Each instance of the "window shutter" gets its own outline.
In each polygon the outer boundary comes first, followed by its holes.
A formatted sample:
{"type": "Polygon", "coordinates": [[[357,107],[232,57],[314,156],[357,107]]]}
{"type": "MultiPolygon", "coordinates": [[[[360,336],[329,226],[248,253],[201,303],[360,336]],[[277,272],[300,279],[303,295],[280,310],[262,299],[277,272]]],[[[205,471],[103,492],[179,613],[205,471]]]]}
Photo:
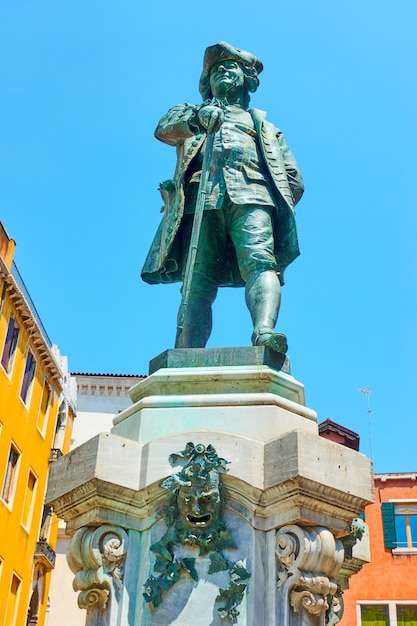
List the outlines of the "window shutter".
{"type": "Polygon", "coordinates": [[[395,528],[395,523],[394,504],[389,502],[383,502],[382,505],[382,515],[384,534],[384,543],[385,547],[389,549],[393,549],[397,547],[396,535],[395,528]]]}

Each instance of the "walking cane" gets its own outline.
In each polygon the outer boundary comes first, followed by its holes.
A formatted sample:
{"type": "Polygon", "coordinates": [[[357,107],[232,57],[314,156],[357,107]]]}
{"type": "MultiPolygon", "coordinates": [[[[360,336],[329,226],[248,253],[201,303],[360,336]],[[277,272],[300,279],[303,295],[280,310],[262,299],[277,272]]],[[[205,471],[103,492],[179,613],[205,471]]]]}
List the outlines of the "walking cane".
{"type": "Polygon", "coordinates": [[[183,331],[186,313],[189,302],[189,297],[196,256],[198,247],[200,233],[209,176],[209,167],[213,151],[214,135],[214,131],[207,134],[206,146],[203,161],[199,186],[194,216],[192,231],[183,284],[181,302],[178,314],[177,329],[175,347],[178,347],[178,342],[183,331]]]}

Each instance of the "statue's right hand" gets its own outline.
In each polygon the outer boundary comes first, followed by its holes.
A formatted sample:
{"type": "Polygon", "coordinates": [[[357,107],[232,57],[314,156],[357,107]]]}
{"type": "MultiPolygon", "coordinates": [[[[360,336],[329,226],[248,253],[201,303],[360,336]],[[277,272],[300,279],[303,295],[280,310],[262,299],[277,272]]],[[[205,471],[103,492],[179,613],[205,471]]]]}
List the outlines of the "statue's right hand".
{"type": "Polygon", "coordinates": [[[212,105],[208,105],[201,108],[198,113],[198,117],[201,124],[207,131],[207,133],[213,133],[218,131],[224,120],[224,114],[223,110],[216,106],[212,105]]]}

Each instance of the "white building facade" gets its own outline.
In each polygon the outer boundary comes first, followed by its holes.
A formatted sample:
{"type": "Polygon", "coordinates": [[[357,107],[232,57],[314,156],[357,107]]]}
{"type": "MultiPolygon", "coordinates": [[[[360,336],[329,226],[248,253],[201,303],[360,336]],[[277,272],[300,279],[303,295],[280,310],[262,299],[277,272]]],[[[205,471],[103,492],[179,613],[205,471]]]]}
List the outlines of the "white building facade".
{"type": "MultiPolygon", "coordinates": [[[[77,418],[74,423],[71,450],[79,446],[101,432],[109,432],[113,425],[113,419],[120,412],[129,407],[132,403],[128,394],[130,388],[146,376],[74,373],[77,385],[77,418]]],[[[56,562],[51,581],[49,603],[49,608],[46,626],[85,626],[86,611],[77,606],[77,595],[72,586],[74,575],[69,568],[66,559],[67,549],[70,537],[65,534],[65,523],[60,520],[56,552],[56,562]]]]}

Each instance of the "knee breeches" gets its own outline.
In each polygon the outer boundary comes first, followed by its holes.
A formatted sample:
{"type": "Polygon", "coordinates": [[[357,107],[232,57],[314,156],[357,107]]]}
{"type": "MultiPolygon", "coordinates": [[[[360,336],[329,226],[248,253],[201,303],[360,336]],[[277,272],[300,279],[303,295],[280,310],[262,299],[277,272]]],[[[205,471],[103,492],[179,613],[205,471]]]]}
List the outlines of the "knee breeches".
{"type": "MultiPolygon", "coordinates": [[[[245,283],[250,281],[260,273],[267,270],[278,271],[274,250],[273,221],[273,207],[252,205],[236,205],[228,201],[222,209],[204,210],[194,270],[191,283],[190,301],[204,301],[212,303],[215,299],[223,266],[227,240],[230,237],[236,252],[237,261],[240,273],[245,283]]],[[[188,250],[192,227],[193,215],[184,215],[182,245],[184,250],[188,250]]]]}

